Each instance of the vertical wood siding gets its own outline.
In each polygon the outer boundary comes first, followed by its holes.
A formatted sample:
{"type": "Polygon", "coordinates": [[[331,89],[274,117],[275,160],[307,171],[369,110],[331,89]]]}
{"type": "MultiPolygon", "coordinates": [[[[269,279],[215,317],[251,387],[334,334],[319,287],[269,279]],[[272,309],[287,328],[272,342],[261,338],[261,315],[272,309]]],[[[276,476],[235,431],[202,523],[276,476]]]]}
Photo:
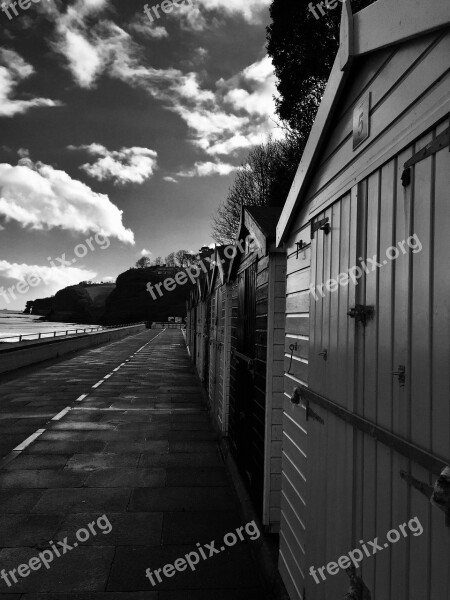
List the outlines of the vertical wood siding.
{"type": "Polygon", "coordinates": [[[403,188],[401,178],[404,163],[450,124],[443,109],[450,96],[450,35],[436,34],[404,44],[393,50],[376,53],[366,60],[350,86],[310,188],[309,202],[297,213],[287,246],[285,365],[280,552],[280,570],[292,600],[301,599],[305,589],[308,600],[326,600],[344,597],[350,583],[342,571],[317,585],[308,573],[310,566],[321,567],[359,546],[359,540],[385,539],[386,532],[417,516],[425,529],[422,536],[403,538],[362,563],[361,573],[374,598],[402,600],[433,600],[449,589],[450,530],[444,526],[445,515],[430,504],[427,498],[399,477],[402,470],[431,485],[438,477],[319,407],[310,405],[325,424],[306,418],[305,408],[290,403],[292,391],[299,383],[445,460],[450,462],[450,348],[448,328],[450,309],[450,153],[448,147],[414,165],[412,185],[403,188]],[[355,156],[351,147],[351,116],[354,105],[365,91],[372,91],[372,136],[355,156]],[[357,285],[340,286],[336,291],[310,296],[309,285],[317,286],[373,256],[383,266],[364,274],[357,285]],[[392,148],[411,126],[418,129],[431,119],[432,110],[442,116],[434,119],[435,128],[406,145],[362,178],[360,174],[392,148]],[[416,233],[423,246],[422,252],[401,253],[395,261],[386,258],[386,250],[416,233]],[[375,318],[364,328],[346,315],[348,309],[358,303],[375,306],[375,318]],[[310,242],[310,218],[329,218],[331,233],[317,231],[310,242]],[[406,384],[403,388],[392,374],[401,365],[406,366],[406,384]],[[327,361],[318,355],[327,349],[327,361]],[[291,360],[290,345],[297,344],[291,360]],[[297,253],[299,240],[305,247],[297,253]]]}

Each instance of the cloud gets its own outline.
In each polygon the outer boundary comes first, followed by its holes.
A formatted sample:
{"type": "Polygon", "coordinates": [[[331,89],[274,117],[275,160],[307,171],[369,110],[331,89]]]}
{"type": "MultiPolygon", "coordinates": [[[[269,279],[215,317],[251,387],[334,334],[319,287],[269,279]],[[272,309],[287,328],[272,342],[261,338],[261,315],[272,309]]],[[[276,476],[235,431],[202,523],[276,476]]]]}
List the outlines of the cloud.
{"type": "Polygon", "coordinates": [[[170,13],[164,16],[170,19],[178,21],[182,30],[194,32],[199,32],[208,29],[214,29],[224,24],[224,17],[240,17],[251,24],[261,24],[263,15],[267,13],[271,0],[186,0],[186,4],[182,4],[170,13]]]}
{"type": "Polygon", "coordinates": [[[215,10],[219,11],[223,14],[230,15],[238,15],[242,17],[249,23],[255,23],[256,19],[260,18],[263,13],[266,12],[272,0],[247,0],[244,2],[241,0],[196,0],[196,2],[206,10],[209,11],[215,10]]]}
{"type": "Polygon", "coordinates": [[[52,107],[61,106],[60,102],[45,98],[34,98],[26,100],[13,99],[13,96],[19,83],[23,80],[31,76],[34,72],[34,68],[28,63],[15,51],[3,48],[0,48],[0,116],[7,117],[11,117],[17,114],[22,114],[35,107],[52,107]]]}
{"type": "MultiPolygon", "coordinates": [[[[185,72],[174,67],[160,69],[150,66],[144,50],[131,36],[127,29],[146,33],[152,26],[150,20],[146,26],[142,14],[121,27],[106,18],[98,18],[93,25],[89,20],[90,16],[108,8],[108,0],[79,0],[62,13],[55,8],[57,37],[54,48],[64,56],[76,82],[83,88],[93,88],[102,74],[121,81],[135,88],[143,89],[168,110],[177,114],[188,125],[190,142],[210,156],[227,155],[252,146],[263,141],[270,132],[279,135],[274,124],[275,108],[273,97],[276,93],[275,76],[270,59],[266,56],[245,68],[227,80],[219,79],[213,89],[206,89],[202,82],[202,75],[194,71],[185,72]]],[[[190,27],[201,29],[206,26],[201,19],[204,12],[211,13],[208,23],[217,16],[240,16],[250,22],[267,9],[270,0],[198,0],[196,5],[182,5],[165,17],[192,20],[190,27]]],[[[205,54],[202,50],[197,58],[205,54]]]]}
{"type": "Polygon", "coordinates": [[[205,162],[196,162],[193,169],[180,172],[176,174],[181,177],[204,177],[214,175],[216,174],[221,175],[228,175],[239,168],[235,166],[230,164],[223,163],[205,162]]]}
{"type": "Polygon", "coordinates": [[[174,183],[178,184],[179,182],[174,178],[170,176],[166,176],[162,178],[164,179],[163,180],[167,182],[174,183]]]}
{"type": "Polygon", "coordinates": [[[102,277],[101,280],[102,281],[105,283],[115,283],[116,281],[116,277],[108,276],[104,277],[102,277]]]}
{"type": "Polygon", "coordinates": [[[152,176],[157,167],[157,153],[151,149],[139,147],[122,148],[117,151],[110,151],[100,144],[93,143],[89,145],[75,146],[67,146],[71,150],[85,150],[92,156],[100,157],[92,164],[86,163],[79,167],[90,176],[100,181],[111,180],[116,184],[124,185],[130,183],[142,184],[152,176]]]}
{"type": "Polygon", "coordinates": [[[151,21],[143,14],[137,16],[128,24],[127,29],[140,36],[145,39],[155,39],[155,40],[167,38],[169,35],[165,27],[160,25],[158,25],[156,21],[151,21]]]}
{"type": "Polygon", "coordinates": [[[144,249],[141,250],[140,255],[141,257],[150,256],[153,254],[152,252],[144,248],[144,249]]]}
{"type": "Polygon", "coordinates": [[[95,271],[74,267],[57,267],[12,263],[5,260],[0,260],[0,276],[17,282],[27,280],[27,278],[32,276],[34,281],[38,278],[42,283],[51,288],[47,293],[54,293],[62,288],[79,283],[81,281],[89,281],[96,277],[97,273],[95,271]]]}
{"type": "Polygon", "coordinates": [[[84,233],[93,232],[116,238],[125,243],[134,244],[134,236],[132,231],[125,228],[122,222],[122,212],[109,199],[107,195],[97,193],[80,181],[72,179],[67,173],[40,162],[34,163],[29,159],[23,158],[16,167],[5,163],[0,164],[0,213],[8,220],[14,220],[21,224],[24,228],[28,227],[34,230],[49,230],[57,227],[67,230],[84,233]]]}

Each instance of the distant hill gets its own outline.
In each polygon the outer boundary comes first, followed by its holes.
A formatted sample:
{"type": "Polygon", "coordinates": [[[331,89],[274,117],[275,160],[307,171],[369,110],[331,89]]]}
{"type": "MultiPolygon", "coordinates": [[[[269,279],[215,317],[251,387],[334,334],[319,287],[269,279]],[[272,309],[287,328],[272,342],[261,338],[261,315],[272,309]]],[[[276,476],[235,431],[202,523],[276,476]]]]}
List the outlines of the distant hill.
{"type": "Polygon", "coordinates": [[[112,323],[125,323],[139,321],[167,321],[168,317],[186,317],[186,303],[192,284],[188,283],[183,286],[177,285],[173,291],[169,292],[163,289],[164,295],[154,300],[146,288],[149,281],[153,286],[169,277],[174,277],[176,273],[184,269],[177,267],[169,267],[151,266],[153,267],[131,269],[119,275],[116,282],[116,289],[107,297],[103,322],[107,324],[112,323]]]}
{"type": "Polygon", "coordinates": [[[80,323],[113,325],[146,321],[167,321],[168,317],[186,317],[186,303],[192,284],[188,283],[183,286],[177,285],[173,291],[169,292],[163,289],[164,295],[155,301],[147,290],[147,284],[162,282],[169,277],[174,277],[176,273],[183,270],[179,267],[152,266],[145,268],[132,268],[119,275],[115,284],[91,284],[87,282],[67,287],[57,292],[55,296],[27,302],[26,312],[43,316],[50,321],[80,323]]]}
{"type": "Polygon", "coordinates": [[[26,312],[43,316],[48,320],[58,322],[99,323],[104,315],[105,303],[108,297],[115,288],[115,284],[96,284],[83,283],[76,285],[67,287],[57,292],[54,297],[39,299],[33,301],[27,302],[26,312]]]}

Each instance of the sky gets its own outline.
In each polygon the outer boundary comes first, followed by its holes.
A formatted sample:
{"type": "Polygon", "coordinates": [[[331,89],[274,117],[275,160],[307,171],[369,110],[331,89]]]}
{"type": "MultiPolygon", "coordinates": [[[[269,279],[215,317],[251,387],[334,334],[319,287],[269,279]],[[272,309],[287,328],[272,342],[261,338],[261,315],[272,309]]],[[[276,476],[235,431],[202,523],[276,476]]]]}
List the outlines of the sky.
{"type": "Polygon", "coordinates": [[[145,255],[155,258],[183,248],[193,252],[211,243],[211,218],[225,198],[237,169],[253,146],[279,134],[274,104],[275,76],[265,46],[270,0],[180,0],[163,3],[168,12],[151,10],[159,2],[147,3],[141,0],[23,0],[14,7],[0,12],[0,309],[23,309],[27,300],[52,295],[61,288],[86,280],[111,281],[145,255]]]}

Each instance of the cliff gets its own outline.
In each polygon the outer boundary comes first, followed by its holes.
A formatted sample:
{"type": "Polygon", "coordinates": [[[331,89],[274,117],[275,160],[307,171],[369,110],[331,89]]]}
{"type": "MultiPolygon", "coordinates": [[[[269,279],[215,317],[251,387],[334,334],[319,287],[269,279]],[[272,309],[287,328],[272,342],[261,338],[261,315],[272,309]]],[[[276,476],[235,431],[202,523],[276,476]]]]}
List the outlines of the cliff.
{"type": "Polygon", "coordinates": [[[177,268],[159,267],[155,266],[141,269],[131,269],[119,275],[116,282],[116,288],[107,299],[103,321],[106,324],[115,324],[142,321],[167,321],[168,317],[186,317],[186,303],[189,292],[192,286],[189,282],[183,286],[177,285],[173,291],[169,292],[162,288],[163,296],[154,300],[146,288],[148,282],[154,286],[157,282],[162,282],[169,277],[174,277],[177,272],[183,269],[177,268]]]}
{"type": "Polygon", "coordinates": [[[54,297],[39,299],[27,302],[25,312],[44,316],[47,320],[57,322],[91,323],[95,324],[100,322],[104,314],[105,304],[107,298],[115,288],[115,284],[91,284],[82,284],[70,286],[58,291],[54,297]]]}

